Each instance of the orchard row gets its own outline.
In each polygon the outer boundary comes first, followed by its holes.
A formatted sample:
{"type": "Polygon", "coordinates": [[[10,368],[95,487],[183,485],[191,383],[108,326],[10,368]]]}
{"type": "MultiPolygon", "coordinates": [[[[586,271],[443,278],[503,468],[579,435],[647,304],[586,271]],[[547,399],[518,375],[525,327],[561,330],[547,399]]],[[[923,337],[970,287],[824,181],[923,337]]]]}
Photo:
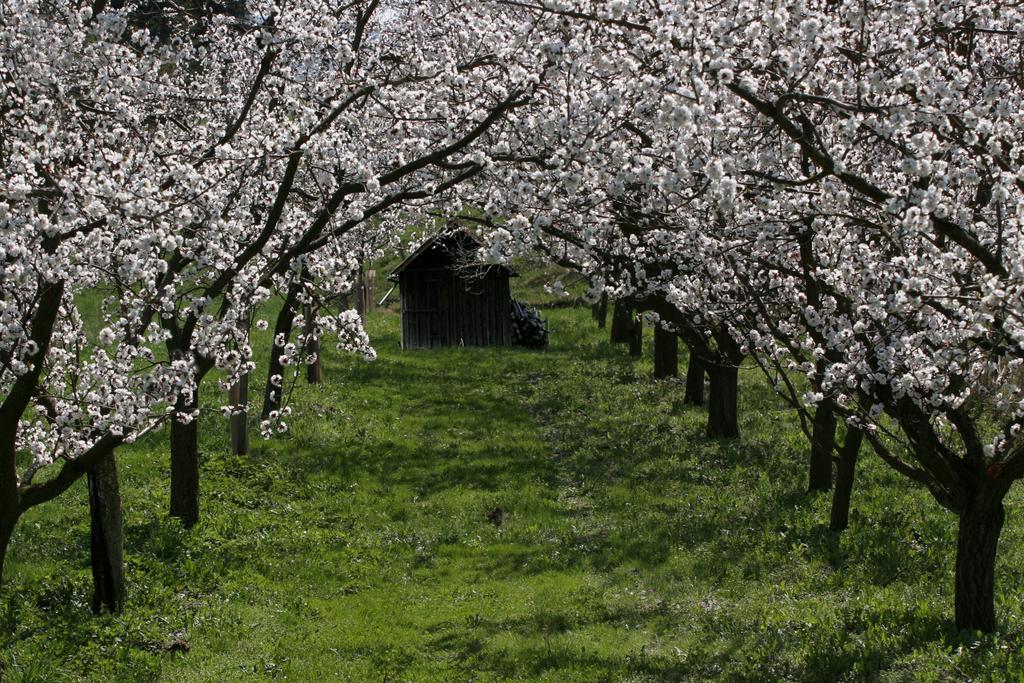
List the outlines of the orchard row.
{"type": "Polygon", "coordinates": [[[847,493],[861,442],[959,517],[954,614],[959,628],[994,630],[994,568],[1006,494],[1024,472],[1024,296],[1024,8],[1002,0],[807,1],[451,0],[442,3],[401,0],[206,3],[11,0],[0,9],[0,387],[0,560],[23,512],[57,497],[122,444],[169,422],[172,459],[170,513],[189,525],[199,522],[197,426],[203,380],[216,368],[226,389],[255,369],[248,337],[258,305],[281,298],[262,424],[265,435],[286,428],[287,397],[299,367],[315,361],[320,337],[332,334],[346,351],[374,355],[358,316],[331,303],[351,288],[360,263],[399,248],[410,225],[441,226],[452,220],[477,228],[492,262],[537,252],[587,278],[594,301],[607,296],[653,316],[662,331],[680,337],[711,377],[709,434],[735,437],[736,371],[743,361],[756,365],[800,415],[811,445],[810,487],[828,488],[836,455],[847,493]],[[84,294],[105,292],[99,330],[78,307],[84,294]]]}

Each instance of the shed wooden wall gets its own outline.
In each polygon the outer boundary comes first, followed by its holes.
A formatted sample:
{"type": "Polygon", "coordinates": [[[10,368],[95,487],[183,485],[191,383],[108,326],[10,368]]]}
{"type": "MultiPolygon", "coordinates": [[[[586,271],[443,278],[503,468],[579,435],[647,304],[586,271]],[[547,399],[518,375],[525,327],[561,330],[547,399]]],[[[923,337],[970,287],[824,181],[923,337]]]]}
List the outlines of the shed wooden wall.
{"type": "Polygon", "coordinates": [[[484,276],[464,279],[450,269],[433,268],[429,269],[409,269],[399,274],[401,306],[403,348],[430,348],[465,345],[472,346],[511,345],[511,300],[508,272],[492,267],[484,276]]]}

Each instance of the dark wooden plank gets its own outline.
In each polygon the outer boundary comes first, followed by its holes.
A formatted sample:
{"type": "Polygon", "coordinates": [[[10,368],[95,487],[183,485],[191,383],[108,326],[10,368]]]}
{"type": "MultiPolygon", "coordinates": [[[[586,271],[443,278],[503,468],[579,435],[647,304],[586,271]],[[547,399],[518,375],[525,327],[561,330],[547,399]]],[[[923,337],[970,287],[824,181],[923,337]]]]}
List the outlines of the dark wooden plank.
{"type": "Polygon", "coordinates": [[[415,274],[410,276],[410,317],[411,335],[413,342],[413,348],[422,348],[423,344],[422,333],[422,317],[419,312],[420,304],[420,289],[422,278],[423,277],[415,274]]]}
{"type": "Polygon", "coordinates": [[[421,348],[430,348],[429,327],[429,323],[428,316],[422,312],[425,307],[426,297],[423,289],[425,282],[421,278],[418,290],[417,295],[420,306],[420,312],[418,314],[418,334],[421,348]]]}
{"type": "Polygon", "coordinates": [[[421,335],[424,348],[434,348],[434,340],[432,336],[432,318],[434,314],[429,312],[434,308],[430,282],[425,277],[421,284],[421,288],[420,293],[423,313],[421,315],[421,335]]]}
{"type": "Polygon", "coordinates": [[[479,307],[478,332],[480,336],[479,342],[481,346],[487,346],[489,342],[487,331],[487,324],[489,311],[487,303],[487,280],[486,275],[478,281],[477,295],[477,299],[479,307]]]}
{"type": "Polygon", "coordinates": [[[400,290],[399,294],[400,304],[400,313],[402,332],[402,349],[408,348],[409,342],[409,330],[407,309],[408,285],[408,278],[403,275],[399,275],[399,284],[400,290]]]}
{"type": "Polygon", "coordinates": [[[476,324],[477,312],[474,299],[471,294],[464,285],[463,292],[464,313],[465,315],[463,327],[467,345],[477,345],[476,334],[476,324]]]}
{"type": "Polygon", "coordinates": [[[474,326],[476,337],[476,345],[481,346],[485,345],[486,340],[484,336],[483,324],[485,315],[485,310],[481,284],[478,279],[474,293],[474,298],[475,314],[474,326]]]}
{"type": "Polygon", "coordinates": [[[481,346],[487,346],[487,301],[486,288],[482,288],[482,292],[478,289],[476,293],[477,319],[476,317],[476,332],[479,341],[477,343],[481,346]]]}
{"type": "Polygon", "coordinates": [[[435,348],[441,346],[441,332],[440,328],[441,322],[440,278],[430,278],[427,282],[426,292],[430,311],[427,316],[430,341],[430,347],[435,348]]]}
{"type": "Polygon", "coordinates": [[[495,298],[494,294],[495,280],[492,272],[489,271],[486,280],[486,287],[483,296],[483,304],[485,313],[483,322],[486,338],[485,342],[487,346],[493,346],[496,342],[496,336],[494,328],[496,317],[494,307],[495,298]]]}
{"type": "Polygon", "coordinates": [[[496,271],[493,293],[493,299],[492,308],[494,315],[494,344],[499,346],[504,345],[503,334],[503,314],[502,310],[503,294],[503,279],[500,274],[496,271]]]}
{"type": "Polygon", "coordinates": [[[503,274],[503,289],[504,293],[502,306],[504,325],[504,345],[511,345],[511,303],[510,280],[508,274],[503,274]]]}
{"type": "Polygon", "coordinates": [[[505,299],[504,289],[506,279],[502,272],[496,273],[495,297],[496,333],[496,345],[505,346],[505,325],[506,311],[507,307],[505,299]]]}
{"type": "Polygon", "coordinates": [[[405,280],[406,295],[405,296],[407,323],[407,331],[409,343],[409,348],[416,348],[418,338],[415,326],[415,277],[411,274],[407,274],[405,280]]]}
{"type": "Polygon", "coordinates": [[[498,309],[498,304],[500,300],[500,279],[494,270],[491,277],[491,285],[489,289],[489,308],[490,312],[489,316],[490,342],[491,345],[500,345],[501,334],[500,329],[500,313],[498,309]]]}
{"type": "Polygon", "coordinates": [[[450,344],[457,347],[462,336],[459,333],[459,318],[458,281],[454,273],[448,273],[448,290],[449,308],[448,323],[450,344]]]}
{"type": "Polygon", "coordinates": [[[470,303],[467,297],[465,283],[460,277],[457,284],[457,297],[459,308],[459,335],[460,343],[468,345],[472,345],[469,322],[472,316],[472,312],[470,308],[470,303]]]}
{"type": "Polygon", "coordinates": [[[508,345],[507,338],[508,303],[507,300],[507,277],[498,276],[497,293],[495,306],[498,317],[498,324],[497,329],[498,339],[497,343],[503,346],[508,345]]]}

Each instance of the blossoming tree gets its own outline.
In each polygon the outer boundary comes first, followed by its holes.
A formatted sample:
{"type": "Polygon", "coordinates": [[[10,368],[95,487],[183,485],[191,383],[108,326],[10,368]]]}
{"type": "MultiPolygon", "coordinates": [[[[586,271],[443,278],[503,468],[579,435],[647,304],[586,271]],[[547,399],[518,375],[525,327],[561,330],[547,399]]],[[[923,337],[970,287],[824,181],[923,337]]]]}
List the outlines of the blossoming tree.
{"type": "Polygon", "coordinates": [[[1022,411],[1021,250],[1024,131],[1022,123],[1021,7],[1011,2],[790,3],[736,1],[663,7],[639,3],[517,3],[566,26],[562,50],[591,82],[548,111],[543,125],[566,138],[565,153],[525,180],[536,211],[506,224],[507,235],[556,235],[579,248],[578,264],[618,262],[620,285],[660,292],[679,312],[707,315],[732,343],[753,356],[814,421],[812,436],[834,431],[834,414],[845,419],[898,472],[920,483],[960,520],[955,583],[956,625],[989,631],[994,627],[994,568],[1005,494],[1024,471],[1024,444],[1019,436],[1022,411]],[[613,201],[626,201],[638,219],[623,226],[613,201]],[[612,248],[595,249],[618,221],[612,248]],[[591,123],[585,138],[564,132],[591,123]],[[603,210],[597,231],[586,222],[603,210]],[[582,185],[584,199],[566,203],[582,185]]]}
{"type": "MultiPolygon", "coordinates": [[[[198,464],[196,442],[200,380],[215,366],[232,380],[251,369],[247,322],[251,307],[298,276],[314,253],[318,275],[343,273],[350,260],[338,241],[349,231],[419,202],[436,201],[489,163],[482,149],[543,75],[545,55],[517,49],[511,35],[524,25],[508,12],[488,13],[470,3],[441,6],[415,2],[300,3],[283,8],[256,1],[225,9],[202,3],[153,7],[131,3],[13,2],[1,8],[4,39],[0,60],[3,178],[1,200],[4,324],[0,416],[0,559],[18,519],[28,508],[56,497],[120,444],[169,421],[172,447],[171,512],[189,525],[198,519],[198,464]],[[96,312],[79,310],[101,295],[102,330],[91,332],[96,312]],[[501,50],[487,49],[501,35],[510,36],[501,50]],[[54,465],[55,475],[35,477],[54,465]]],[[[322,323],[362,340],[359,319],[345,315],[322,323]]]]}

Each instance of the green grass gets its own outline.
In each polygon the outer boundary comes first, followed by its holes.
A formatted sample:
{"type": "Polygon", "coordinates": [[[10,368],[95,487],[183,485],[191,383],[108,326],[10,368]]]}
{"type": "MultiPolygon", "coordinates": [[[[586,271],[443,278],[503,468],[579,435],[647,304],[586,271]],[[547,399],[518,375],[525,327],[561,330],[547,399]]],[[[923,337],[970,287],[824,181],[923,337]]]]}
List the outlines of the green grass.
{"type": "MultiPolygon", "coordinates": [[[[703,411],[682,406],[680,384],[652,381],[650,358],[633,361],[594,327],[585,309],[548,310],[553,346],[546,352],[503,349],[400,352],[397,315],[375,312],[368,323],[380,355],[376,363],[326,353],[324,386],[298,388],[292,430],[284,438],[256,443],[252,458],[228,457],[225,420],[213,412],[203,420],[203,521],[188,532],[167,517],[166,434],[156,434],[119,453],[126,520],[130,608],[121,616],[91,616],[85,485],[24,517],[13,543],[0,610],[0,657],[10,681],[108,680],[225,681],[254,679],[383,681],[982,680],[1024,678],[1020,495],[1012,495],[1000,556],[998,586],[1001,634],[976,639],[955,634],[950,625],[954,520],[918,489],[866,456],[855,493],[851,530],[840,539],[827,531],[828,499],[805,494],[804,442],[794,422],[751,369],[743,372],[740,441],[705,439],[703,411]],[[509,514],[498,529],[483,514],[500,504],[509,514]]],[[[220,400],[211,381],[204,397],[211,409],[220,400]]]]}

